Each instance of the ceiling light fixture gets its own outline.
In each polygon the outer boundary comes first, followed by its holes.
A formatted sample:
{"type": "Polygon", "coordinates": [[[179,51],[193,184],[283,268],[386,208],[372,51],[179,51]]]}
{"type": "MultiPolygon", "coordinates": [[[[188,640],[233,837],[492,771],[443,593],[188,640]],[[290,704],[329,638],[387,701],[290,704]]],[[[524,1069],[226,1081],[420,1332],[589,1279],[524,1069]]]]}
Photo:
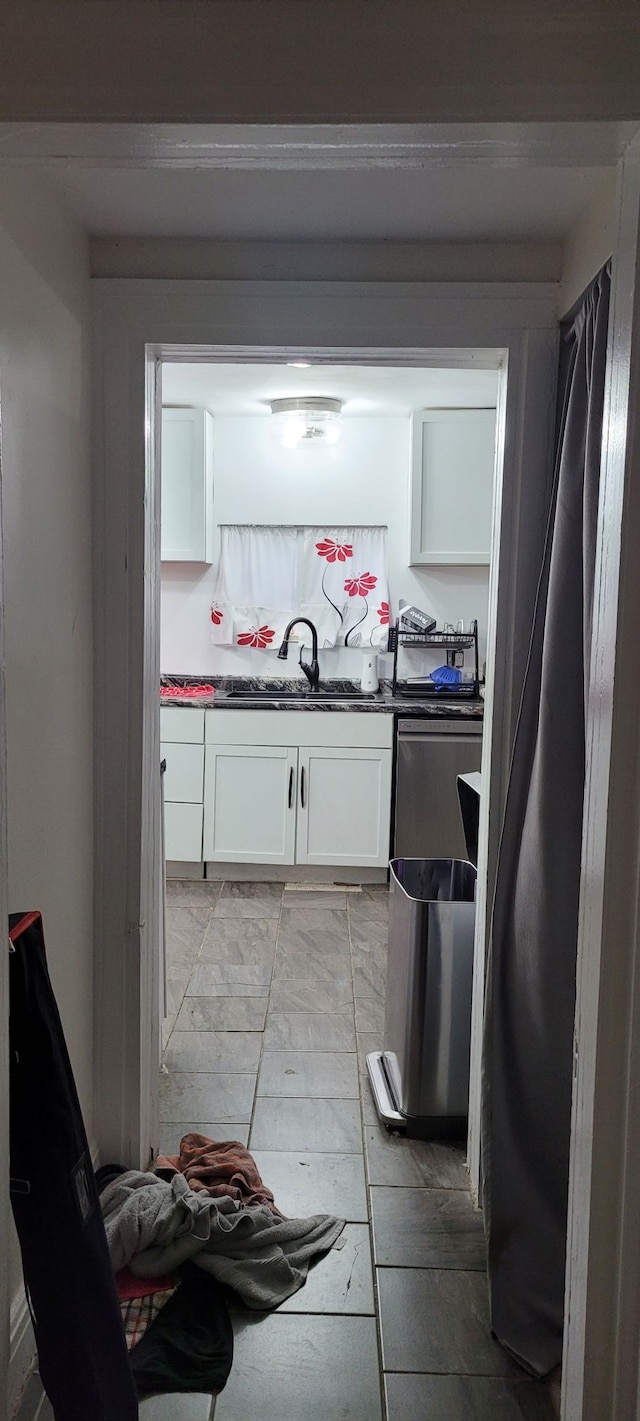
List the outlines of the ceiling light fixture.
{"type": "Polygon", "coordinates": [[[287,363],[288,368],[305,369],[310,368],[310,362],[299,360],[297,361],[292,361],[287,363]]]}
{"type": "Polygon", "coordinates": [[[327,397],[301,397],[274,400],[270,402],[276,436],[285,448],[316,448],[335,444],[341,435],[340,418],[344,401],[327,397]]]}

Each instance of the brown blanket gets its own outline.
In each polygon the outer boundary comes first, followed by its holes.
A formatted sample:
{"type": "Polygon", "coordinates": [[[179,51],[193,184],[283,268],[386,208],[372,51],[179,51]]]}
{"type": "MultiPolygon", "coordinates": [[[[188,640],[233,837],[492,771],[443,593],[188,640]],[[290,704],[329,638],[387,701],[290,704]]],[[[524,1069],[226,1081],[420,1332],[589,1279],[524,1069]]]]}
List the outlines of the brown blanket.
{"type": "Polygon", "coordinates": [[[246,1205],[267,1205],[275,1214],[282,1215],[275,1205],[273,1193],[265,1186],[250,1152],[237,1141],[214,1141],[193,1132],[184,1136],[180,1143],[180,1153],[175,1156],[160,1156],[155,1162],[156,1171],[180,1172],[184,1175],[192,1192],[203,1191],[213,1198],[228,1196],[246,1205]]]}

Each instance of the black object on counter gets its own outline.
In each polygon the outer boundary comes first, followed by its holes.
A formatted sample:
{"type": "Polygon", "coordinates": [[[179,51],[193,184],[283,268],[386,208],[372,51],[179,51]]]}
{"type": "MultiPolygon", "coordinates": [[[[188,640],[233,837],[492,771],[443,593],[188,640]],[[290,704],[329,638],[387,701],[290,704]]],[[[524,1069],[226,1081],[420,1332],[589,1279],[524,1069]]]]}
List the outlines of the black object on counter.
{"type": "Polygon", "coordinates": [[[137,1421],[138,1405],[85,1130],[58,1010],[48,974],[41,915],[37,912],[10,916],[10,1122],[11,1199],[37,1344],[39,1373],[59,1421],[137,1421]]]}

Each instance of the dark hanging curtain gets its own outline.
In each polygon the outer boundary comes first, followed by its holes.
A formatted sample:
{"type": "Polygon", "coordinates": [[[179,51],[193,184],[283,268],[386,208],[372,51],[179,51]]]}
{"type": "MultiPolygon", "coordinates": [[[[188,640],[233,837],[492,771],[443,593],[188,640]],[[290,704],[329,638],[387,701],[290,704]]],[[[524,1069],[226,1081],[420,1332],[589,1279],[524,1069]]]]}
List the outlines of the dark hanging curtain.
{"type": "Polygon", "coordinates": [[[487,975],[483,1081],[483,1202],[488,1239],[492,1328],[501,1343],[534,1375],[546,1375],[561,1359],[562,1343],[578,914],[585,763],[585,705],[589,666],[610,280],[607,264],[562,325],[554,488],[508,789],[497,874],[487,975]]]}
{"type": "Polygon", "coordinates": [[[57,1421],[138,1421],[138,1403],[86,1134],[62,1026],[48,972],[41,914],[37,911],[9,916],[9,929],[13,947],[9,960],[10,1012],[10,1167],[12,1211],[20,1244],[24,1276],[38,1354],[38,1370],[57,1421]]]}

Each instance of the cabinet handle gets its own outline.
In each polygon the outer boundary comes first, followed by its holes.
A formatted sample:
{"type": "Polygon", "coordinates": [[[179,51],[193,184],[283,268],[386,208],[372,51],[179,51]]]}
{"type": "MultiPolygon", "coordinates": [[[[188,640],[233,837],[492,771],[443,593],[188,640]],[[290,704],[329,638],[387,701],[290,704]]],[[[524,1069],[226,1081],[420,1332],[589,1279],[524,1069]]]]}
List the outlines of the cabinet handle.
{"type": "Polygon", "coordinates": [[[293,796],[294,772],[293,765],[290,769],[289,779],[288,798],[288,806],[290,810],[292,808],[293,796]]]}
{"type": "Polygon", "coordinates": [[[304,808],[305,806],[305,770],[303,766],[301,769],[301,807],[304,808]]]}

